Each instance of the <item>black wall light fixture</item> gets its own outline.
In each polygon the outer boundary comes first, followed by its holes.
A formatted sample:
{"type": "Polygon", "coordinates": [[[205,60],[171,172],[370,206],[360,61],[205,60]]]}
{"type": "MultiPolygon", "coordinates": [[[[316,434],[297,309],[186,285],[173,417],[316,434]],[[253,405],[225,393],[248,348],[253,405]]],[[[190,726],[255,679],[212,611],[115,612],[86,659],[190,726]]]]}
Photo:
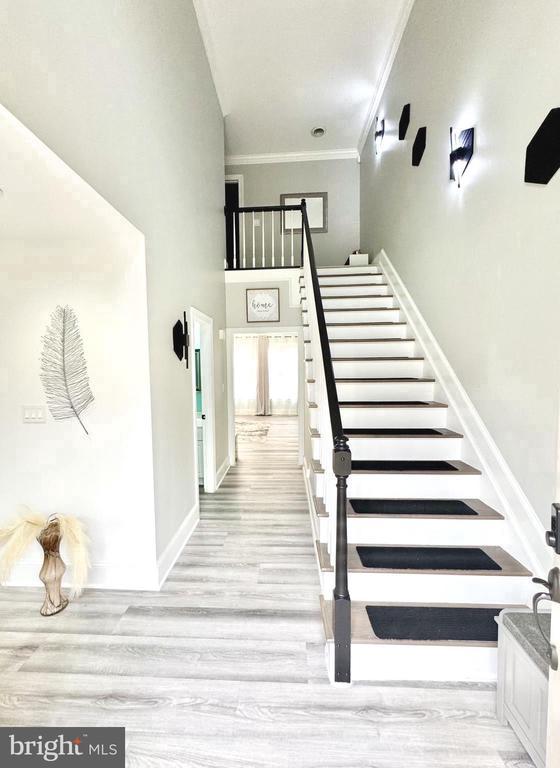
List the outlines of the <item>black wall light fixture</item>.
{"type": "Polygon", "coordinates": [[[525,182],[540,184],[548,184],[560,167],[560,108],[553,108],[548,114],[527,146],[525,168],[525,182]]]}
{"type": "Polygon", "coordinates": [[[454,139],[453,129],[450,127],[450,139],[451,149],[449,157],[450,163],[450,180],[456,181],[458,187],[460,187],[460,181],[473,155],[474,147],[474,127],[461,131],[459,135],[454,139]]]}
{"type": "Polygon", "coordinates": [[[377,117],[375,124],[374,138],[375,150],[375,155],[380,154],[382,141],[384,136],[385,130],[385,120],[377,117]]]}
{"type": "Polygon", "coordinates": [[[419,166],[425,150],[427,134],[427,127],[424,126],[418,129],[412,148],[412,166],[419,166]]]}
{"type": "Polygon", "coordinates": [[[399,133],[398,137],[401,141],[405,139],[407,131],[409,126],[410,120],[410,110],[411,106],[409,102],[403,108],[400,119],[399,124],[399,133]]]}
{"type": "Polygon", "coordinates": [[[172,330],[173,346],[174,353],[181,362],[185,358],[187,370],[189,366],[188,352],[189,354],[189,342],[188,325],[186,317],[186,311],[183,314],[183,323],[179,320],[175,323],[172,330]]]}

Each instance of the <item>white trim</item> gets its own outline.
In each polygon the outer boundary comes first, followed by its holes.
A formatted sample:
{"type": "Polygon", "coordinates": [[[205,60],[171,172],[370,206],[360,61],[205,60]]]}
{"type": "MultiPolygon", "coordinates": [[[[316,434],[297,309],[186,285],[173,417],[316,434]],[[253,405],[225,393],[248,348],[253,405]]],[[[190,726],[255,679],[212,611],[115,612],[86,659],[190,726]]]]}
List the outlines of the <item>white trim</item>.
{"type": "Polygon", "coordinates": [[[183,521],[163,552],[158,559],[157,564],[159,590],[161,588],[171,570],[191,536],[198,524],[200,518],[198,501],[187,514],[183,521]]]}
{"type": "MultiPolygon", "coordinates": [[[[157,566],[155,560],[150,564],[143,561],[96,562],[92,563],[89,569],[86,589],[100,589],[146,591],[159,591],[159,584],[157,566]]],[[[14,568],[10,577],[3,586],[22,587],[33,587],[40,588],[39,572],[41,567],[43,556],[41,552],[36,559],[18,563],[14,568]]],[[[70,590],[72,583],[72,567],[70,562],[62,581],[63,588],[70,590]]]]}
{"type": "Polygon", "coordinates": [[[309,151],[263,154],[237,155],[226,155],[225,162],[226,166],[281,163],[312,161],[343,160],[359,160],[358,150],[351,148],[341,149],[317,151],[309,151]]]}
{"type": "Polygon", "coordinates": [[[217,491],[230,468],[229,456],[226,457],[220,466],[216,474],[215,488],[217,491]]]}
{"type": "Polygon", "coordinates": [[[222,77],[215,51],[215,47],[211,32],[210,26],[204,5],[204,0],[193,0],[194,7],[202,40],[204,47],[221,112],[224,118],[229,112],[229,103],[226,97],[227,90],[222,77]]]}
{"type": "Polygon", "coordinates": [[[389,77],[415,0],[406,0],[397,23],[390,48],[380,75],[376,84],[374,93],[360,137],[358,144],[358,153],[361,155],[369,132],[372,125],[389,77]]]}
{"type": "MultiPolygon", "coordinates": [[[[201,360],[202,368],[201,375],[205,383],[203,390],[203,404],[205,419],[203,447],[204,451],[204,492],[213,493],[216,489],[216,449],[215,426],[215,391],[214,368],[214,327],[213,318],[191,306],[190,313],[190,334],[193,338],[195,322],[200,325],[201,333],[201,360]]],[[[194,344],[190,344],[193,415],[193,437],[195,468],[194,478],[195,492],[195,500],[199,501],[199,491],[198,482],[199,478],[198,463],[196,388],[194,344]]]]}
{"type": "Polygon", "coordinates": [[[239,191],[239,207],[243,207],[245,198],[244,193],[244,178],[243,174],[225,174],[225,182],[234,181],[238,183],[239,191]]]}
{"type": "Polygon", "coordinates": [[[414,336],[420,344],[449,403],[461,422],[462,430],[476,451],[484,472],[493,486],[502,506],[499,510],[509,521],[527,552],[532,570],[538,575],[549,573],[551,558],[544,541],[544,527],[526,495],[523,491],[473,404],[395,268],[383,248],[374,259],[381,266],[394,295],[412,330],[414,336]]]}

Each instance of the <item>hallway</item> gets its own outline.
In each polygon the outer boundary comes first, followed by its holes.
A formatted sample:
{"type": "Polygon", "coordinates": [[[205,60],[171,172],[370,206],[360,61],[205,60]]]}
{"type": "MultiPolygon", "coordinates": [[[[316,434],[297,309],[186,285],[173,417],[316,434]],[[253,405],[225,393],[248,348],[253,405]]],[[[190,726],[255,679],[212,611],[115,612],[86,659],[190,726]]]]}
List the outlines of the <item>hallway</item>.
{"type": "Polygon", "coordinates": [[[87,590],[82,599],[57,616],[44,620],[38,613],[41,590],[16,589],[0,590],[0,725],[127,725],[128,767],[185,768],[354,768],[361,766],[384,768],[528,768],[532,766],[510,729],[499,726],[494,715],[495,691],[489,686],[454,688],[356,684],[349,689],[331,687],[326,680],[318,602],[318,584],[303,483],[297,461],[297,420],[274,417],[260,421],[270,428],[266,437],[239,438],[239,460],[215,495],[203,497],[201,522],[160,594],[87,590]]]}

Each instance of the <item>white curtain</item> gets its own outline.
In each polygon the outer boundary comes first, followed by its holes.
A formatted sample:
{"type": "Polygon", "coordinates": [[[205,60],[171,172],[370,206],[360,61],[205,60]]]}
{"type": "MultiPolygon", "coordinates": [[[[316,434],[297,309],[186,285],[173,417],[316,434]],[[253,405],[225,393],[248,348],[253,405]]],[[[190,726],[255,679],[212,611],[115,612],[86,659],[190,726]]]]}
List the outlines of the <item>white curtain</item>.
{"type": "Polygon", "coordinates": [[[272,415],[298,415],[298,339],[294,336],[289,337],[272,335],[267,337],[265,343],[261,335],[260,348],[261,352],[260,361],[261,370],[259,374],[259,336],[234,336],[234,392],[235,412],[239,415],[255,415],[269,412],[272,415]],[[268,393],[269,408],[263,407],[262,397],[266,397],[261,385],[261,398],[258,397],[258,389],[259,375],[261,380],[268,378],[268,393]],[[268,363],[268,377],[262,367],[268,363]],[[268,344],[268,355],[262,354],[268,344]]]}
{"type": "Polygon", "coordinates": [[[297,415],[298,411],[298,342],[297,337],[290,337],[270,336],[268,360],[269,368],[269,387],[271,403],[271,414],[276,415],[297,415]]]}
{"type": "Polygon", "coordinates": [[[234,336],[234,391],[235,413],[241,415],[256,415],[257,399],[257,346],[258,340],[256,336],[234,336]]]}

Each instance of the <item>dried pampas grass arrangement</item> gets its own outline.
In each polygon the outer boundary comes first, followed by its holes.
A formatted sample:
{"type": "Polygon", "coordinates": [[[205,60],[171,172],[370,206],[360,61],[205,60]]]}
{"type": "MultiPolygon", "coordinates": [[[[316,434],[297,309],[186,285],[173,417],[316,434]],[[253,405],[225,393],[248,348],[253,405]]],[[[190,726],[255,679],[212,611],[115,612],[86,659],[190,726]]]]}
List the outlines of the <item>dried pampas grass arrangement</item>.
{"type": "Polygon", "coordinates": [[[45,585],[46,597],[41,611],[41,615],[52,615],[61,611],[67,606],[68,601],[61,591],[61,583],[66,567],[60,555],[60,542],[64,539],[71,559],[73,573],[71,597],[79,597],[86,583],[89,566],[89,542],[82,524],[76,517],[69,515],[52,515],[48,517],[37,514],[22,506],[17,517],[0,528],[0,546],[5,541],[0,552],[0,584],[6,581],[17,562],[22,558],[34,539],[43,547],[43,563],[39,576],[45,585]]]}

